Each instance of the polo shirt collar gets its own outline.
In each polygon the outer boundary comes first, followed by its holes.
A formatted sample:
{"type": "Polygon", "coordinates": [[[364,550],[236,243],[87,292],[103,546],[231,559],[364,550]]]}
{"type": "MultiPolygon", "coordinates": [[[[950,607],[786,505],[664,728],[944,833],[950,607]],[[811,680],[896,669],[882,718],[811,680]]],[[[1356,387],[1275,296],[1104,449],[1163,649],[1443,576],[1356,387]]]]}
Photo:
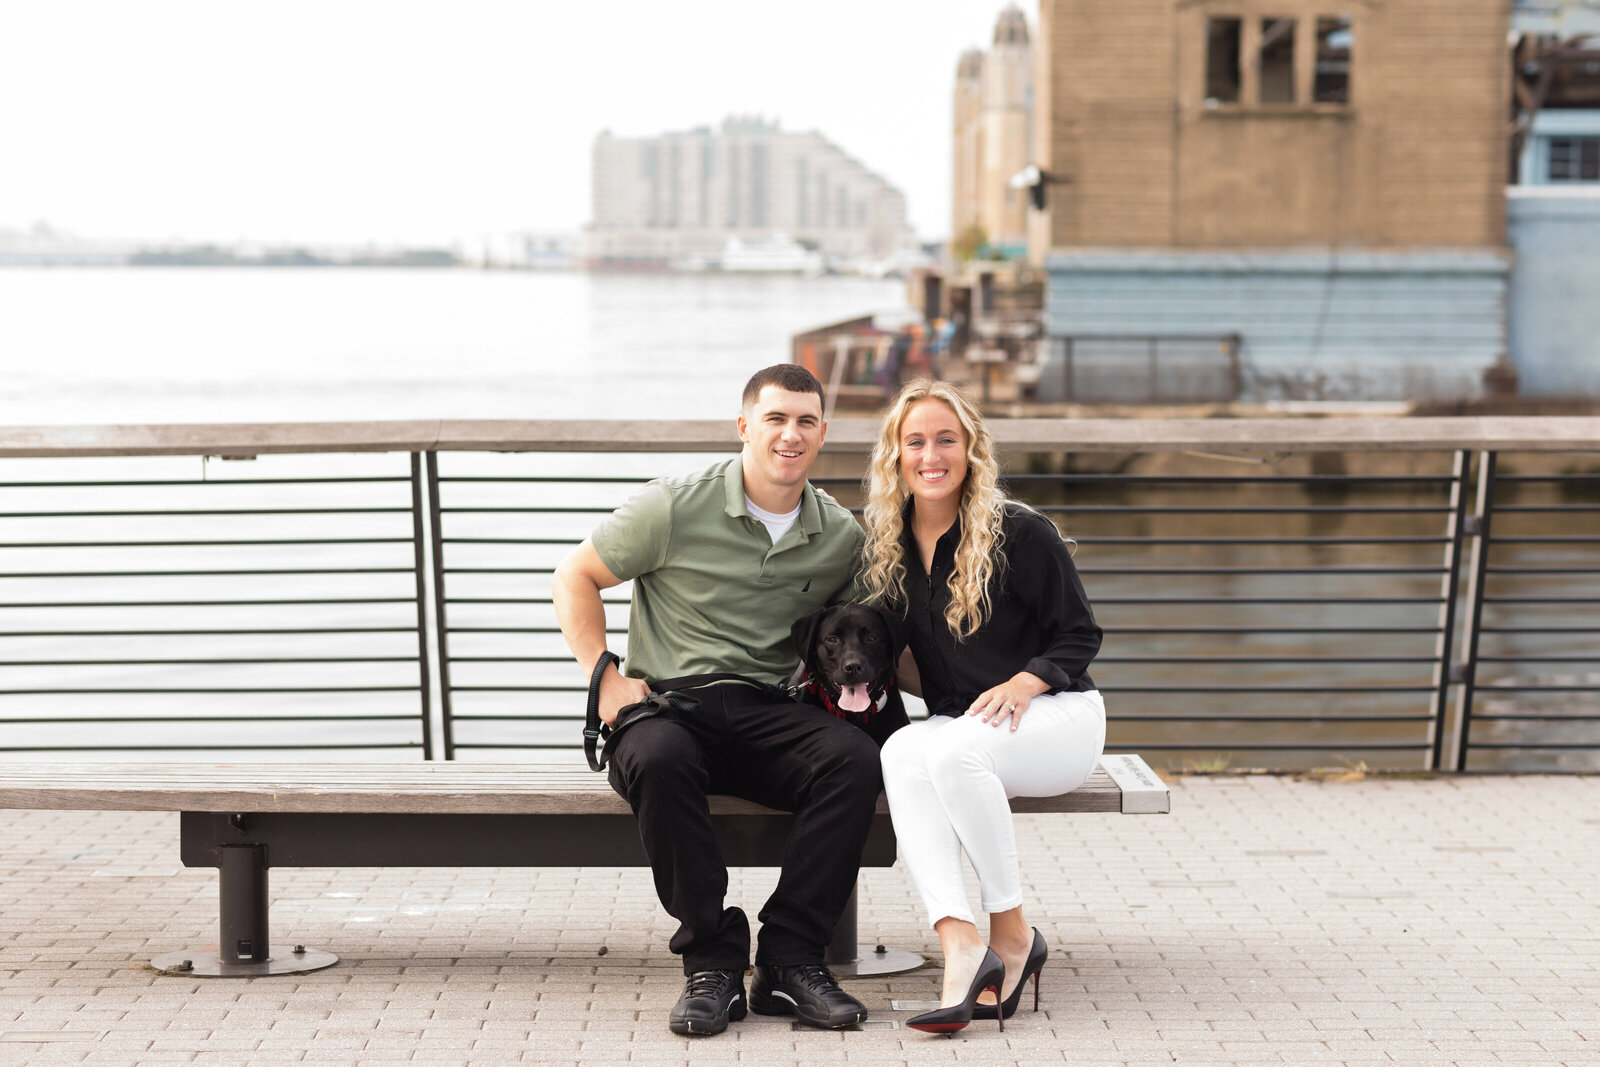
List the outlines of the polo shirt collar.
{"type": "Polygon", "coordinates": [[[750,517],[746,503],[743,484],[742,455],[737,456],[726,466],[724,475],[726,499],[725,510],[730,517],[750,517]]]}

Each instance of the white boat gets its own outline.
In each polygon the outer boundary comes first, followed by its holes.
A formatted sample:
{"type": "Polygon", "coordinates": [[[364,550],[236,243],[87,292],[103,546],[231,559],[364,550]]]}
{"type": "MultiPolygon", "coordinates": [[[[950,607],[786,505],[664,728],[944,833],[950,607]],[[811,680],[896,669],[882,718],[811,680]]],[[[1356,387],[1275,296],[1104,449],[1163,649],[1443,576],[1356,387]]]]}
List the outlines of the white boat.
{"type": "Polygon", "coordinates": [[[806,247],[785,234],[779,233],[761,241],[747,241],[731,236],[727,239],[720,257],[720,269],[725,272],[772,273],[796,273],[812,276],[822,274],[826,266],[821,252],[806,247]]]}

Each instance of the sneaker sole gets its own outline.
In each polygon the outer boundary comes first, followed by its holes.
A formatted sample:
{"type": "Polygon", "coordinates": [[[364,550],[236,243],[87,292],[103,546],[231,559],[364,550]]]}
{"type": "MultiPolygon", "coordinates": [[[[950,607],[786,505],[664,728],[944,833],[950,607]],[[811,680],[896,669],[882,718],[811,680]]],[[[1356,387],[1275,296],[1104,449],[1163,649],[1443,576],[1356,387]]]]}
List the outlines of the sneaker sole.
{"type": "Polygon", "coordinates": [[[669,1031],[684,1036],[712,1036],[725,1032],[730,1021],[738,1021],[747,1017],[747,1010],[742,1002],[731,1007],[726,1019],[722,1020],[720,1026],[710,1023],[704,1024],[703,1028],[696,1028],[696,1020],[683,1020],[669,1019],[669,1031]]]}
{"type": "Polygon", "coordinates": [[[866,1019],[867,1013],[863,1010],[857,1013],[851,1018],[838,1021],[831,1021],[826,1017],[820,1017],[803,1013],[797,1005],[783,998],[770,996],[759,996],[752,993],[749,999],[749,1006],[756,1014],[769,1016],[792,1015],[805,1025],[823,1029],[839,1029],[858,1024],[866,1019]]]}

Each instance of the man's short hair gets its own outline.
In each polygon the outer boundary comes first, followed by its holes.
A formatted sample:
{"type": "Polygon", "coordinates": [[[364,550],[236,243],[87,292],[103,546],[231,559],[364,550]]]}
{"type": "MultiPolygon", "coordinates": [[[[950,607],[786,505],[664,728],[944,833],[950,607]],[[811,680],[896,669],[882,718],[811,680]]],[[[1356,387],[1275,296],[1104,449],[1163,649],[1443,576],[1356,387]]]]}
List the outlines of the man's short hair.
{"type": "Polygon", "coordinates": [[[810,392],[816,394],[825,407],[826,401],[823,386],[813,373],[800,365],[789,363],[781,363],[764,368],[753,375],[744,388],[741,405],[742,409],[749,410],[755,403],[765,386],[772,385],[786,391],[800,393],[810,392]]]}

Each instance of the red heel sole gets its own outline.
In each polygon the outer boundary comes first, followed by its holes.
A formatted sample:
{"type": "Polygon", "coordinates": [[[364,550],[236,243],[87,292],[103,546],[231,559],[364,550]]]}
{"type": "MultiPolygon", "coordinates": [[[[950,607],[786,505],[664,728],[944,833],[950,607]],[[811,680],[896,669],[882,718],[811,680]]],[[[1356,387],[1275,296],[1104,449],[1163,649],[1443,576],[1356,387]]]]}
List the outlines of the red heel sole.
{"type": "Polygon", "coordinates": [[[910,1028],[923,1032],[934,1033],[952,1033],[963,1029],[968,1025],[966,1022],[917,1024],[908,1022],[906,1025],[910,1028]]]}

